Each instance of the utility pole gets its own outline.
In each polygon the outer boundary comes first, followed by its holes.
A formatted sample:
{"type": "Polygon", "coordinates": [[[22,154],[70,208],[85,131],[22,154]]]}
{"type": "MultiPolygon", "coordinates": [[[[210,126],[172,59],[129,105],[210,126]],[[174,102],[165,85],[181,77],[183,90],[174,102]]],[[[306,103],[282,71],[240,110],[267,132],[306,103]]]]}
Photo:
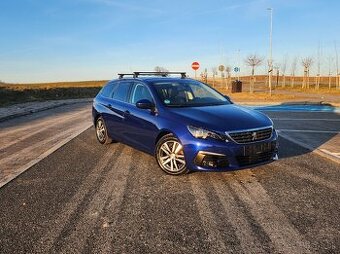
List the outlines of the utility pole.
{"type": "Polygon", "coordinates": [[[318,89],[320,88],[321,72],[320,74],[321,64],[321,44],[319,40],[317,55],[317,74],[316,87],[314,88],[318,89]]]}
{"type": "MultiPolygon", "coordinates": [[[[237,60],[237,64],[238,66],[236,67],[240,68],[240,49],[238,49],[237,60]]],[[[238,70],[237,75],[237,81],[240,81],[240,70],[238,70]]]]}
{"type": "Polygon", "coordinates": [[[268,72],[268,79],[269,87],[270,97],[272,94],[272,74],[273,70],[272,57],[272,30],[273,26],[272,24],[273,8],[268,8],[266,9],[270,11],[270,40],[269,42],[270,44],[268,64],[269,69],[268,72]]]}
{"type": "Polygon", "coordinates": [[[337,44],[335,40],[334,42],[335,51],[336,63],[336,89],[340,89],[340,76],[339,72],[338,57],[337,44]]]}

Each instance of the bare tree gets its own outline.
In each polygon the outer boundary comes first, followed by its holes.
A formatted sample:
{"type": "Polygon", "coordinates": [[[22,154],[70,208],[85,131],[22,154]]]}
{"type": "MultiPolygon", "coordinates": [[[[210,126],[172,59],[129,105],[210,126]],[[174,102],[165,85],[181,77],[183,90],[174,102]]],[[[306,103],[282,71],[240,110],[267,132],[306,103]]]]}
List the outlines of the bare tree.
{"type": "Polygon", "coordinates": [[[321,67],[321,56],[322,58],[321,54],[322,54],[321,50],[321,46],[320,41],[318,45],[317,56],[317,69],[316,82],[315,89],[319,89],[320,87],[321,73],[320,75],[321,67]]]}
{"type": "Polygon", "coordinates": [[[231,67],[227,65],[226,66],[225,70],[227,79],[226,88],[228,90],[230,85],[231,79],[231,67]]]}
{"type": "Polygon", "coordinates": [[[250,66],[252,69],[252,75],[250,87],[250,93],[253,93],[254,87],[254,82],[255,68],[261,65],[263,61],[263,58],[258,56],[255,54],[251,55],[249,55],[244,61],[246,65],[250,66]]]}
{"type": "Polygon", "coordinates": [[[299,58],[295,57],[294,58],[291,64],[291,87],[294,87],[294,84],[296,71],[298,59],[299,58]]]}
{"type": "Polygon", "coordinates": [[[279,84],[279,79],[280,69],[280,65],[278,64],[274,66],[274,68],[276,71],[276,79],[275,88],[277,88],[279,84]]]}
{"type": "Polygon", "coordinates": [[[288,59],[287,55],[285,55],[281,64],[282,80],[283,78],[282,83],[282,87],[285,87],[286,83],[286,77],[285,75],[287,67],[287,63],[288,59]]]}
{"type": "Polygon", "coordinates": [[[335,53],[336,69],[336,88],[339,89],[340,89],[340,79],[339,66],[339,62],[338,55],[337,44],[335,40],[334,42],[335,53]]]}
{"type": "Polygon", "coordinates": [[[313,63],[313,58],[311,57],[307,57],[303,58],[301,63],[304,68],[304,75],[302,88],[309,88],[309,76],[310,68],[313,63]]]}
{"type": "Polygon", "coordinates": [[[164,67],[158,66],[157,65],[154,69],[155,72],[164,73],[169,72],[169,70],[164,67]]]}
{"type": "Polygon", "coordinates": [[[211,69],[213,76],[213,87],[215,87],[215,78],[217,74],[218,76],[217,67],[212,67],[211,69]]]}
{"type": "Polygon", "coordinates": [[[329,90],[331,89],[331,85],[332,73],[332,67],[333,57],[332,59],[331,55],[329,55],[328,60],[328,86],[329,90]]]}
{"type": "Polygon", "coordinates": [[[205,68],[203,74],[203,82],[207,83],[208,81],[208,73],[207,68],[205,68]]]}

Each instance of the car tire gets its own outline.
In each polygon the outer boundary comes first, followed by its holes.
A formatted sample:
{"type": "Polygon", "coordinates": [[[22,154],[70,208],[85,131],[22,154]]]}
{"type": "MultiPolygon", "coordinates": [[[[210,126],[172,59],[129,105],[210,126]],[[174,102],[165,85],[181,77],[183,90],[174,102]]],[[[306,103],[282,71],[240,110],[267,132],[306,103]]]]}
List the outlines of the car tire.
{"type": "Polygon", "coordinates": [[[96,120],[95,127],[97,140],[102,144],[108,144],[112,143],[112,139],[108,136],[107,128],[104,120],[101,116],[96,120]]]}
{"type": "Polygon", "coordinates": [[[167,134],[160,138],[156,145],[155,157],[159,166],[162,170],[168,174],[173,175],[179,175],[188,173],[189,171],[186,166],[185,156],[184,153],[183,148],[179,140],[172,134],[167,134]]]}

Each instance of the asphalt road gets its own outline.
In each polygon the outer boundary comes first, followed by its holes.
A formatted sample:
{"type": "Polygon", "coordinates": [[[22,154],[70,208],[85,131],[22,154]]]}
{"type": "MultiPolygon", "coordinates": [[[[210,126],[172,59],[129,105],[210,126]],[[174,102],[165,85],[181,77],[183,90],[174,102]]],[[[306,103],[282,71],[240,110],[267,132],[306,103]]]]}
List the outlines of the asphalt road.
{"type": "Polygon", "coordinates": [[[68,141],[72,138],[91,126],[91,104],[87,102],[62,106],[2,122],[0,122],[0,188],[9,181],[26,170],[46,155],[52,152],[68,141]]]}
{"type": "Polygon", "coordinates": [[[153,157],[119,143],[103,146],[95,140],[94,130],[91,128],[80,135],[0,189],[0,253],[340,253],[340,174],[339,165],[316,155],[284,139],[280,139],[280,161],[255,168],[231,172],[196,173],[175,177],[164,174],[158,167],[153,157]]]}

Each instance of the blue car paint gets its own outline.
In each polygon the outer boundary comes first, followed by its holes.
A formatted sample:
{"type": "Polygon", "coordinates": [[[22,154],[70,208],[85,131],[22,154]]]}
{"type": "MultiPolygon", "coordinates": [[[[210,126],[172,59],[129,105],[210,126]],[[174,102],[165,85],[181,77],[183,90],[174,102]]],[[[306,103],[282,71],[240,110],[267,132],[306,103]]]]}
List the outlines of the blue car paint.
{"type": "MultiPolygon", "coordinates": [[[[199,151],[218,153],[226,155],[230,165],[226,168],[220,168],[217,170],[230,170],[243,168],[239,166],[235,157],[243,154],[244,148],[247,144],[239,144],[232,141],[227,142],[211,139],[198,139],[192,136],[187,127],[189,125],[203,128],[223,134],[227,131],[232,131],[266,127],[274,125],[268,117],[262,113],[251,109],[233,104],[212,106],[171,108],[165,106],[158,96],[156,90],[151,83],[158,80],[177,81],[179,79],[165,78],[143,78],[139,79],[123,79],[135,82],[142,83],[148,87],[153,97],[156,106],[157,112],[138,108],[133,104],[106,98],[98,94],[95,98],[93,104],[93,117],[94,123],[99,114],[103,117],[108,129],[109,136],[115,140],[130,145],[137,149],[148,153],[154,155],[157,142],[160,136],[166,133],[172,133],[178,138],[183,146],[187,168],[191,170],[216,170],[195,165],[194,160],[199,151]]],[[[269,140],[255,142],[257,143],[266,142],[276,142],[278,138],[275,130],[269,140]]]]}

